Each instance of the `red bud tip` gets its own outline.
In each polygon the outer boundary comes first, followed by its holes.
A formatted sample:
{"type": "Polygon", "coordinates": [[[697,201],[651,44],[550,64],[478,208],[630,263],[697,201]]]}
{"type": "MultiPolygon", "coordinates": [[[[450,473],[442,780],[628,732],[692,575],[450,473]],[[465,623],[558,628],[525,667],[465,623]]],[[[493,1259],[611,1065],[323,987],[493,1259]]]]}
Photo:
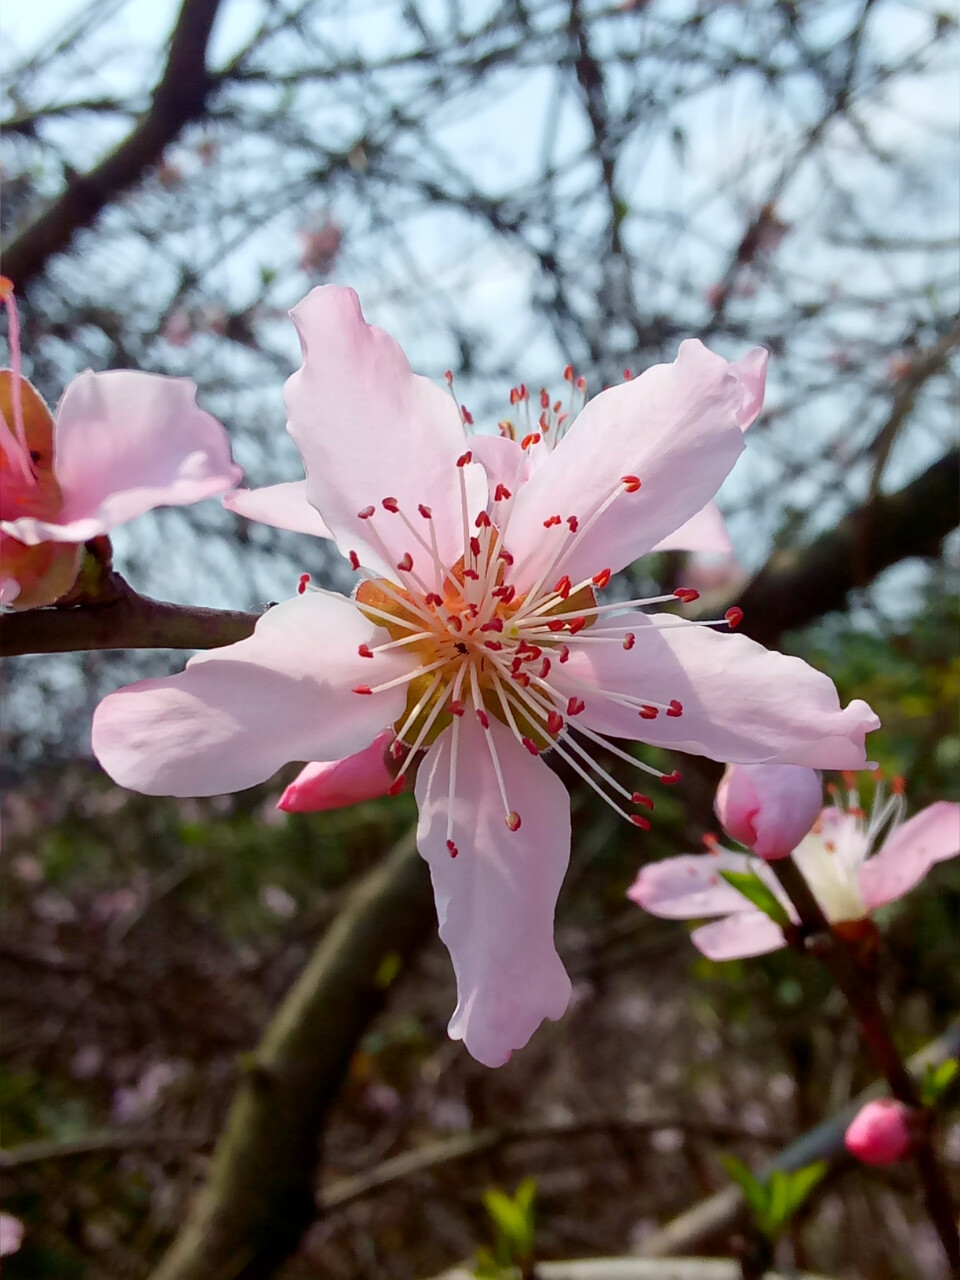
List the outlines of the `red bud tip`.
{"type": "Polygon", "coordinates": [[[371,505],[364,508],[357,513],[358,518],[363,520],[370,519],[375,513],[375,507],[371,505]]]}
{"type": "Polygon", "coordinates": [[[660,782],[665,785],[673,785],[680,782],[682,776],[680,772],[676,770],[670,772],[672,773],[661,775],[660,782]]]}
{"type": "Polygon", "coordinates": [[[560,733],[564,725],[563,719],[559,713],[555,711],[550,711],[548,715],[547,724],[547,729],[550,734],[555,736],[560,733]]]}
{"type": "Polygon", "coordinates": [[[304,594],[311,579],[310,573],[305,573],[300,575],[297,588],[298,594],[304,594]]]}
{"type": "Polygon", "coordinates": [[[620,478],[626,492],[631,493],[638,491],[641,487],[641,482],[639,478],[633,475],[625,475],[620,478]]]}
{"type": "Polygon", "coordinates": [[[585,708],[585,702],[581,699],[573,696],[568,700],[567,709],[567,715],[571,717],[581,713],[585,708]]]}
{"type": "Polygon", "coordinates": [[[599,588],[603,588],[607,586],[611,577],[611,571],[608,567],[593,576],[592,580],[593,584],[599,588]]]}
{"type": "Polygon", "coordinates": [[[351,567],[354,571],[358,571],[360,567],[360,562],[358,554],[354,550],[350,550],[348,554],[349,560],[351,567]]]}
{"type": "Polygon", "coordinates": [[[448,839],[446,842],[446,846],[451,858],[457,858],[459,851],[453,840],[448,839]]]}
{"type": "Polygon", "coordinates": [[[726,611],[724,615],[726,621],[731,629],[736,628],[742,621],[744,615],[742,609],[734,605],[726,611]]]}
{"type": "Polygon", "coordinates": [[[507,826],[510,831],[514,832],[520,829],[521,825],[521,817],[516,811],[512,811],[505,816],[505,821],[507,826]]]}
{"type": "Polygon", "coordinates": [[[623,638],[622,647],[626,650],[631,650],[634,646],[636,642],[636,638],[635,634],[631,632],[626,632],[623,638]]]}
{"type": "Polygon", "coordinates": [[[631,797],[632,803],[652,810],[655,806],[652,798],[643,793],[638,792],[634,792],[631,797]]]}
{"type": "Polygon", "coordinates": [[[690,603],[699,599],[699,591],[689,588],[677,588],[673,594],[677,599],[684,603],[690,603]]]}
{"type": "Polygon", "coordinates": [[[401,774],[392,782],[388,788],[387,793],[390,796],[394,796],[400,793],[404,788],[406,780],[404,775],[401,774]]]}
{"type": "Polygon", "coordinates": [[[472,452],[468,450],[457,459],[457,467],[463,467],[469,464],[472,460],[472,452]]]}
{"type": "Polygon", "coordinates": [[[539,755],[540,749],[532,739],[528,737],[522,737],[522,743],[531,754],[535,756],[539,755]]]}
{"type": "Polygon", "coordinates": [[[683,713],[683,708],[681,703],[677,699],[672,699],[666,711],[666,716],[674,718],[679,718],[683,713]]]}
{"type": "Polygon", "coordinates": [[[363,643],[358,646],[358,655],[364,658],[368,658],[372,659],[374,655],[371,649],[366,643],[363,643]]]}
{"type": "Polygon", "coordinates": [[[631,823],[641,829],[647,831],[651,830],[651,824],[649,820],[643,816],[638,814],[630,814],[628,816],[631,823]]]}
{"type": "Polygon", "coordinates": [[[359,685],[354,687],[352,691],[357,694],[366,695],[372,695],[372,689],[366,685],[359,685]]]}

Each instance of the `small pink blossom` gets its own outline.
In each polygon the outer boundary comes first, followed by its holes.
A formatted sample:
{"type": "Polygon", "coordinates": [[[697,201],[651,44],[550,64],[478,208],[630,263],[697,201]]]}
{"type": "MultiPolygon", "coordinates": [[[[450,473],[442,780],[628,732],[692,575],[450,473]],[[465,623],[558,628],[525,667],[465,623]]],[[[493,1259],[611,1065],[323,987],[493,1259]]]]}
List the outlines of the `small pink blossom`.
{"type": "Polygon", "coordinates": [[[847,1129],[845,1135],[845,1146],[850,1153],[863,1163],[874,1165],[886,1165],[898,1162],[909,1154],[912,1146],[916,1112],[898,1100],[888,1098],[871,1101],[864,1105],[847,1129]]]}
{"type": "Polygon", "coordinates": [[[772,860],[789,856],[816,822],[822,803],[822,786],[819,774],[814,770],[793,765],[728,765],[718,788],[714,806],[718,819],[731,837],[764,859],[772,860]]]}
{"type": "Polygon", "coordinates": [[[5,1257],[13,1254],[20,1250],[25,1231],[23,1223],[11,1214],[4,1212],[0,1212],[0,1257],[5,1257]]]}
{"type": "Polygon", "coordinates": [[[363,750],[345,759],[331,762],[309,763],[286,789],[278,802],[277,807],[285,812],[314,812],[332,810],[386,795],[394,782],[394,775],[386,765],[386,753],[394,739],[393,732],[385,731],[363,750]]]}
{"type": "MultiPolygon", "coordinates": [[[[940,800],[903,822],[904,799],[897,791],[886,801],[880,789],[870,819],[861,812],[856,792],[850,792],[849,810],[836,805],[823,810],[813,830],[800,841],[792,855],[828,920],[833,924],[867,918],[876,909],[903,896],[924,878],[934,864],[960,854],[960,805],[940,800]]],[[[627,897],[656,916],[684,919],[720,917],[694,930],[690,938],[702,953],[714,960],[742,958],[776,950],[787,944],[781,928],[723,878],[721,871],[753,872],[774,894],[795,923],[794,909],[765,861],[717,847],[708,855],[684,855],[643,866],[627,897]]]]}
{"type": "MultiPolygon", "coordinates": [[[[304,362],[284,389],[290,430],[307,472],[289,503],[257,490],[238,500],[271,522],[325,531],[362,580],[354,598],[309,589],[265,613],[250,639],[192,658],[181,675],[138,683],[103,700],[94,717],[93,750],[115,781],[150,794],[220,794],[260,783],[289,761],[342,761],[363,751],[391,725],[402,776],[424,751],[416,782],[419,851],[430,865],[440,926],[456,972],[459,999],[448,1029],[481,1063],[500,1066],[546,1018],[559,1019],[570,1000],[571,984],[553,944],[554,908],[569,856],[570,818],[566,789],[543,758],[551,750],[627,820],[646,828],[652,797],[624,786],[596,758],[612,736],[743,763],[779,760],[816,767],[860,767],[876,717],[863,701],[842,709],[833,683],[805,664],[709,625],[645,611],[662,600],[602,600],[611,578],[704,509],[744,448],[743,430],[761,409],[766,353],[758,349],[730,364],[693,339],[682,344],[674,364],[656,366],[583,404],[586,385],[570,376],[573,413],[542,391],[527,432],[467,436],[466,417],[453,396],[412,371],[397,343],[365,321],[354,291],[330,286],[314,289],[294,311],[304,362]]],[[[677,779],[620,751],[624,763],[656,782],[677,779]]]]}

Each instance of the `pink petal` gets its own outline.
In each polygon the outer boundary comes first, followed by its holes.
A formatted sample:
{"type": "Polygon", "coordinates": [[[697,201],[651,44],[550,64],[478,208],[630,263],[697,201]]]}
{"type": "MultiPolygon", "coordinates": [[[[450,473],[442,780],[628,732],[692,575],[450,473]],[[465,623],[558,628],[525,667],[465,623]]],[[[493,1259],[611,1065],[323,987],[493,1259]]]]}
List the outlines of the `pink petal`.
{"type": "Polygon", "coordinates": [[[19,595],[21,590],[20,585],[15,578],[0,578],[0,605],[8,605],[13,603],[19,595]]]}
{"type": "Polygon", "coordinates": [[[287,786],[277,805],[278,809],[288,812],[316,812],[337,809],[386,795],[395,778],[387,767],[385,753],[394,739],[394,733],[388,730],[382,733],[366,748],[339,761],[308,763],[293,782],[287,786]]]}
{"type": "Polygon", "coordinates": [[[11,1214],[4,1212],[0,1212],[0,1257],[12,1255],[20,1249],[25,1231],[23,1223],[11,1214]]]}
{"type": "Polygon", "coordinates": [[[257,489],[237,489],[225,495],[222,500],[223,507],[238,515],[277,528],[324,538],[331,538],[330,532],[317,511],[307,499],[307,481],[303,480],[278,484],[257,489]]]}
{"type": "Polygon", "coordinates": [[[413,374],[401,348],[389,335],[365,322],[355,291],[331,285],[314,288],[291,313],[300,334],[304,365],[286,383],[284,394],[289,416],[288,428],[304,459],[309,501],[320,511],[344,555],[354,549],[364,564],[386,572],[410,550],[416,565],[423,555],[399,515],[383,511],[383,499],[395,497],[403,514],[429,534],[417,510],[420,503],[431,509],[441,555],[450,564],[464,552],[457,459],[469,448],[452,396],[425,378],[413,374]],[[358,512],[372,506],[377,511],[372,522],[390,550],[388,558],[358,512]]]}
{"type": "Polygon", "coordinates": [[[534,460],[530,451],[524,452],[518,442],[507,437],[480,434],[470,436],[469,445],[475,461],[482,465],[487,474],[490,495],[494,494],[498,484],[504,484],[513,495],[519,486],[528,477],[534,460]]]}
{"type": "Polygon", "coordinates": [[[726,832],[762,858],[771,860],[788,856],[808,833],[820,815],[823,797],[821,777],[817,771],[800,766],[785,764],[734,764],[728,766],[718,787],[715,802],[715,811],[726,832]]]}
{"type": "Polygon", "coordinates": [[[146,680],[108,696],[97,708],[93,722],[93,749],[104,769],[120,784],[145,793],[187,796],[218,794],[244,789],[271,776],[280,766],[291,761],[346,756],[369,744],[386,725],[400,717],[406,697],[403,685],[374,695],[355,694],[353,686],[387,681],[408,669],[411,659],[393,650],[370,661],[357,655],[358,643],[375,644],[384,637],[347,599],[330,594],[311,593],[272,607],[258,622],[253,637],[193,658],[181,674],[163,679],[146,680]]]}
{"type": "Polygon", "coordinates": [[[737,418],[741,430],[746,431],[756,420],[762,409],[764,398],[769,356],[769,352],[764,347],[754,347],[732,365],[740,381],[742,390],[742,398],[737,418]]]}
{"type": "Polygon", "coordinates": [[[469,1052],[484,1065],[499,1066],[527,1042],[544,1018],[558,1019],[567,1007],[572,987],[553,944],[554,908],[569,856],[570,838],[569,799],[561,782],[541,760],[532,758],[503,725],[492,719],[490,733],[500,761],[512,807],[521,815],[522,825],[516,832],[508,829],[484,732],[470,712],[459,721],[452,835],[459,852],[454,859],[447,848],[452,732],[444,732],[427,754],[418,774],[416,794],[420,812],[417,847],[430,865],[442,938],[451,954],[457,978],[458,1003],[448,1028],[452,1039],[463,1039],[469,1052]]]}
{"type": "Polygon", "coordinates": [[[857,769],[865,767],[864,736],[880,724],[867,704],[857,699],[842,710],[833,681],[801,660],[770,651],[741,635],[723,634],[676,617],[631,612],[624,623],[600,624],[584,631],[582,646],[571,640],[569,662],[554,666],[551,682],[587,703],[580,722],[602,733],[737,763],[788,762],[818,768],[857,769]],[[684,710],[676,719],[662,713],[655,719],[641,719],[637,710],[590,692],[591,687],[665,705],[675,698],[684,710]],[[637,639],[629,651],[617,643],[591,643],[596,636],[624,636],[629,630],[637,639]]]}
{"type": "Polygon", "coordinates": [[[626,474],[640,478],[642,489],[620,494],[602,516],[575,540],[556,568],[576,582],[608,567],[615,572],[651,549],[701,510],[714,495],[744,447],[740,425],[747,400],[752,413],[758,379],[752,366],[745,382],[741,367],[730,364],[695,340],[684,341],[674,364],[654,366],[632,381],[604,391],[588,403],[567,434],[535,470],[517,498],[506,543],[517,558],[526,561],[517,583],[520,590],[531,584],[558,545],[556,539],[570,537],[564,521],[574,514],[584,527],[626,474]],[[544,531],[544,520],[559,514],[562,523],[544,531]]]}
{"type": "Polygon", "coordinates": [[[732,551],[732,545],[722,516],[716,503],[710,502],[675,531],[664,538],[651,550],[655,552],[674,551],[686,551],[700,553],[728,553],[732,551]]]}
{"type": "Polygon", "coordinates": [[[750,911],[749,901],[721,877],[720,872],[724,870],[746,872],[754,869],[754,861],[745,856],[724,850],[715,854],[677,856],[643,866],[626,896],[652,914],[665,918],[697,918],[750,911]]]}
{"type": "Polygon", "coordinates": [[[100,373],[84,372],[67,386],[57,413],[54,444],[55,469],[64,504],[56,522],[27,518],[2,522],[2,529],[30,545],[43,541],[82,542],[159,506],[189,504],[220,493],[239,482],[243,471],[231,461],[228,437],[218,421],[196,405],[196,387],[190,380],[123,370],[100,373]]]}
{"type": "Polygon", "coordinates": [[[760,911],[751,910],[736,914],[700,927],[691,933],[691,940],[700,951],[711,960],[718,961],[751,957],[783,948],[786,944],[782,931],[770,918],[760,911]]]}
{"type": "Polygon", "coordinates": [[[896,830],[878,852],[861,866],[859,874],[861,896],[868,908],[873,909],[903,896],[924,878],[935,863],[956,856],[960,851],[960,805],[940,800],[920,811],[896,830]]]}

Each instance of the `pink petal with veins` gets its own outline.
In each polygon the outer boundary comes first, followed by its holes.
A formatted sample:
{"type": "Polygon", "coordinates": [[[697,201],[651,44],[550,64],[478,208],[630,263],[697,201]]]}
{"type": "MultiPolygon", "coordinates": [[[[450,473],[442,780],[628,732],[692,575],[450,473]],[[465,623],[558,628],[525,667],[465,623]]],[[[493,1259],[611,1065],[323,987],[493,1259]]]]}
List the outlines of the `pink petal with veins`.
{"type": "Polygon", "coordinates": [[[917,885],[937,862],[956,856],[960,851],[960,805],[951,802],[939,801],[925,808],[897,828],[877,853],[860,867],[859,876],[860,892],[868,908],[873,909],[901,897],[917,885]]]}
{"type": "Polygon", "coordinates": [[[278,484],[257,489],[237,489],[225,495],[222,500],[223,507],[235,514],[280,529],[326,538],[332,535],[317,511],[308,501],[306,480],[278,484]]]}

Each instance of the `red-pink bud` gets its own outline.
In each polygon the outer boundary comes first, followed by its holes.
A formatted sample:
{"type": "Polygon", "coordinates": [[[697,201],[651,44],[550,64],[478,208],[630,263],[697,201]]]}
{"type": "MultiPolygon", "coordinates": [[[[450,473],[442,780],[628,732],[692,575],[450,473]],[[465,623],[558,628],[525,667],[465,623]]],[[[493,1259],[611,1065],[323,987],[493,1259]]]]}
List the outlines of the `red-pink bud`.
{"type": "Polygon", "coordinates": [[[912,1128],[916,1113],[904,1103],[893,1099],[881,1099],[866,1103],[846,1130],[845,1143],[847,1150],[859,1160],[867,1164],[882,1165],[895,1163],[909,1154],[912,1144],[912,1128]]]}
{"type": "Polygon", "coordinates": [[[277,807],[285,812],[314,812],[332,810],[386,795],[393,784],[394,778],[387,766],[386,755],[394,736],[390,730],[379,735],[370,746],[353,755],[335,762],[317,762],[306,765],[299,775],[286,789],[278,802],[277,807]]]}
{"type": "Polygon", "coordinates": [[[728,765],[717,791],[715,811],[726,832],[740,843],[768,861],[788,856],[810,830],[822,809],[823,801],[820,776],[815,770],[799,766],[774,764],[744,765],[728,765]]]}

